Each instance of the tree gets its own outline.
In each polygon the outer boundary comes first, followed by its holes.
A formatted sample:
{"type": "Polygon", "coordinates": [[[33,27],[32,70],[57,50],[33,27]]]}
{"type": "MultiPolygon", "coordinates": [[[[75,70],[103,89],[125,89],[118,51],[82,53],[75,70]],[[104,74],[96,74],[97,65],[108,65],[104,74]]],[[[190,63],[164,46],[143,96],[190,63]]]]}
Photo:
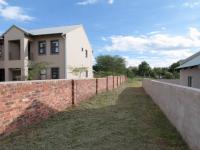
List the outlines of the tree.
{"type": "Polygon", "coordinates": [[[146,77],[147,74],[149,77],[151,69],[149,64],[145,61],[144,61],[139,65],[138,70],[139,74],[144,77],[146,77]]]}
{"type": "Polygon", "coordinates": [[[180,61],[177,62],[172,64],[169,68],[169,73],[170,71],[173,75],[173,78],[177,79],[180,78],[180,71],[176,69],[176,68],[180,66],[180,61]]]}
{"type": "Polygon", "coordinates": [[[130,78],[132,78],[138,75],[138,68],[136,67],[128,67],[126,73],[127,71],[127,76],[130,78]]]}
{"type": "Polygon", "coordinates": [[[93,68],[95,72],[96,75],[99,76],[118,75],[123,74],[124,74],[126,70],[126,62],[124,58],[117,56],[103,55],[96,57],[96,64],[93,68]]]}
{"type": "Polygon", "coordinates": [[[162,77],[162,68],[154,68],[153,71],[155,76],[154,77],[154,78],[159,79],[163,78],[162,77]]]}
{"type": "Polygon", "coordinates": [[[167,71],[166,70],[163,74],[163,78],[166,79],[173,79],[174,77],[172,73],[167,71]]]}
{"type": "Polygon", "coordinates": [[[175,72],[179,72],[175,69],[180,66],[180,61],[177,62],[172,64],[169,68],[169,72],[174,73],[175,72]]]}
{"type": "Polygon", "coordinates": [[[29,69],[29,73],[27,79],[30,80],[38,79],[39,76],[42,70],[46,70],[49,64],[50,63],[45,62],[41,62],[39,63],[34,63],[29,65],[30,71],[29,69]]]}

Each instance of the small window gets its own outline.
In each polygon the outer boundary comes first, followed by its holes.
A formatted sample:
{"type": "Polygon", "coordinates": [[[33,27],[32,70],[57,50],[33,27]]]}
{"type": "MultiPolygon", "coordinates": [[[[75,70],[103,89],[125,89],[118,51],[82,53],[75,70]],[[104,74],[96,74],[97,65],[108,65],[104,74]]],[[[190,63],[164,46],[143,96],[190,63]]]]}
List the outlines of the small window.
{"type": "Polygon", "coordinates": [[[81,49],[83,53],[84,49],[84,48],[81,49]]]}
{"type": "Polygon", "coordinates": [[[46,69],[42,69],[40,72],[40,79],[42,80],[46,80],[47,78],[47,70],[46,69]]]}
{"type": "Polygon", "coordinates": [[[192,76],[188,76],[188,87],[192,87],[192,76]]]}
{"type": "Polygon", "coordinates": [[[46,41],[40,41],[39,44],[39,49],[38,53],[39,55],[43,55],[46,54],[46,41]]]}
{"type": "Polygon", "coordinates": [[[88,70],[86,70],[86,74],[85,72],[86,75],[86,78],[88,78],[88,70]]]}
{"type": "Polygon", "coordinates": [[[51,68],[51,71],[52,79],[59,79],[59,68],[51,68]]]}
{"type": "Polygon", "coordinates": [[[55,40],[51,41],[51,54],[58,54],[59,52],[59,40],[55,40]]]}
{"type": "Polygon", "coordinates": [[[89,51],[85,50],[85,57],[88,58],[88,52],[89,51]]]}

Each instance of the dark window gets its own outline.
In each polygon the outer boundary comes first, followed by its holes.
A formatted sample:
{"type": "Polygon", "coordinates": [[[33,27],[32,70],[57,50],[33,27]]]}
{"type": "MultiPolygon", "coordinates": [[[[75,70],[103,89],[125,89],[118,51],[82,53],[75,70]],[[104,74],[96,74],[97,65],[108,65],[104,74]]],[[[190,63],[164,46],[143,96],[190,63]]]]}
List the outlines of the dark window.
{"type": "Polygon", "coordinates": [[[86,78],[88,78],[88,70],[86,70],[86,78]]]}
{"type": "Polygon", "coordinates": [[[59,52],[59,40],[55,40],[51,41],[51,54],[58,54],[59,52]]]}
{"type": "Polygon", "coordinates": [[[4,69],[0,69],[0,82],[6,81],[5,80],[5,70],[4,69]]]}
{"type": "Polygon", "coordinates": [[[51,68],[51,73],[52,79],[59,79],[59,68],[51,68]]]}
{"type": "Polygon", "coordinates": [[[12,72],[12,81],[21,81],[21,69],[13,69],[12,72]]]}
{"type": "Polygon", "coordinates": [[[192,76],[188,76],[188,87],[192,87],[192,76]]]}
{"type": "Polygon", "coordinates": [[[29,41],[28,46],[28,60],[31,60],[31,46],[29,41]]]}
{"type": "Polygon", "coordinates": [[[82,48],[82,53],[84,50],[84,48],[82,48]]]}
{"type": "Polygon", "coordinates": [[[38,54],[42,55],[46,54],[46,41],[41,41],[37,44],[39,44],[38,48],[39,46],[38,54]]]}
{"type": "Polygon", "coordinates": [[[89,51],[85,50],[85,55],[86,59],[88,56],[88,52],[89,51]]]}

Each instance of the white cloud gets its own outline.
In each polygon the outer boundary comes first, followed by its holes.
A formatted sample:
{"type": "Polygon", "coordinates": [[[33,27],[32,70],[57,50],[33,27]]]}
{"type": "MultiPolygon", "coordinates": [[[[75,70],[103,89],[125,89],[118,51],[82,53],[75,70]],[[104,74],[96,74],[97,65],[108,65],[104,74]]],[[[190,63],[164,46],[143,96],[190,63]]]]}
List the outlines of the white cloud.
{"type": "Polygon", "coordinates": [[[113,4],[114,2],[114,0],[108,0],[109,5],[110,4],[113,4]]]}
{"type": "Polygon", "coordinates": [[[183,7],[189,8],[193,8],[198,7],[200,6],[200,0],[189,0],[183,3],[183,7]]]}
{"type": "Polygon", "coordinates": [[[151,64],[151,66],[166,66],[170,64],[179,60],[184,59],[188,57],[196,52],[200,50],[200,32],[198,29],[194,28],[190,28],[187,34],[185,35],[177,35],[175,36],[164,33],[154,32],[151,34],[135,36],[128,35],[126,36],[118,35],[107,37],[105,42],[110,42],[110,44],[105,45],[102,49],[112,52],[113,51],[118,51],[126,53],[127,51],[130,55],[132,54],[136,55],[137,53],[137,58],[132,59],[128,58],[129,62],[138,64],[138,62],[140,62],[144,60],[144,59],[138,58],[138,56],[143,55],[147,55],[149,56],[145,59],[151,64]]]}
{"type": "Polygon", "coordinates": [[[128,56],[124,56],[125,60],[126,58],[127,63],[127,67],[132,66],[139,66],[137,65],[141,64],[142,61],[145,61],[149,63],[152,68],[155,67],[167,67],[171,65],[173,63],[171,62],[176,62],[176,60],[174,59],[167,59],[163,58],[161,62],[161,59],[158,57],[142,57],[144,58],[140,57],[132,58],[128,56]]]}
{"type": "Polygon", "coordinates": [[[24,9],[18,6],[11,6],[4,0],[0,0],[0,16],[6,19],[11,20],[27,21],[30,21],[34,19],[34,18],[30,16],[25,13],[24,9]]]}
{"type": "Polygon", "coordinates": [[[85,5],[94,4],[98,2],[98,0],[87,0],[79,2],[76,4],[81,5],[85,5]]]}
{"type": "Polygon", "coordinates": [[[0,0],[0,5],[8,5],[8,3],[4,0],[0,0]]]}
{"type": "Polygon", "coordinates": [[[129,36],[131,35],[125,36],[119,35],[111,36],[106,39],[108,39],[112,42],[111,43],[110,45],[107,45],[103,48],[109,51],[133,51],[131,50],[143,52],[145,51],[154,50],[160,51],[165,50],[176,50],[191,49],[195,49],[200,48],[200,31],[199,31],[195,28],[190,28],[189,30],[189,34],[188,34],[184,36],[174,36],[167,34],[163,34],[158,32],[153,34],[142,35],[138,36],[129,36]]]}
{"type": "MultiPolygon", "coordinates": [[[[102,0],[83,0],[77,3],[79,5],[90,5],[95,4],[101,1],[102,0]]],[[[108,4],[113,4],[114,2],[114,0],[106,0],[108,4]]]]}

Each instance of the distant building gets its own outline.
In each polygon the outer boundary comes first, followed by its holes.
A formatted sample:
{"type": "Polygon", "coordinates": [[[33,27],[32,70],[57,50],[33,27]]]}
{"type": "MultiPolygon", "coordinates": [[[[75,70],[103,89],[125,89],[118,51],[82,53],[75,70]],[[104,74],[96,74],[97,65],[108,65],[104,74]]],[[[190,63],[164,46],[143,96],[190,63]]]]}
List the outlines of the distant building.
{"type": "Polygon", "coordinates": [[[0,38],[0,81],[7,81],[26,80],[30,69],[29,64],[44,62],[48,62],[48,69],[44,70],[41,70],[41,72],[36,79],[60,79],[85,78],[93,78],[92,64],[93,56],[91,47],[89,41],[82,25],[67,26],[59,27],[48,28],[33,30],[28,30],[20,28],[14,25],[7,30],[0,38]],[[73,74],[71,68],[80,68],[81,67],[88,68],[81,76],[73,74]]]}
{"type": "Polygon", "coordinates": [[[180,68],[180,84],[186,86],[197,88],[200,88],[200,52],[199,52],[194,55],[188,58],[181,62],[181,66],[178,67],[179,70],[180,68]]]}

